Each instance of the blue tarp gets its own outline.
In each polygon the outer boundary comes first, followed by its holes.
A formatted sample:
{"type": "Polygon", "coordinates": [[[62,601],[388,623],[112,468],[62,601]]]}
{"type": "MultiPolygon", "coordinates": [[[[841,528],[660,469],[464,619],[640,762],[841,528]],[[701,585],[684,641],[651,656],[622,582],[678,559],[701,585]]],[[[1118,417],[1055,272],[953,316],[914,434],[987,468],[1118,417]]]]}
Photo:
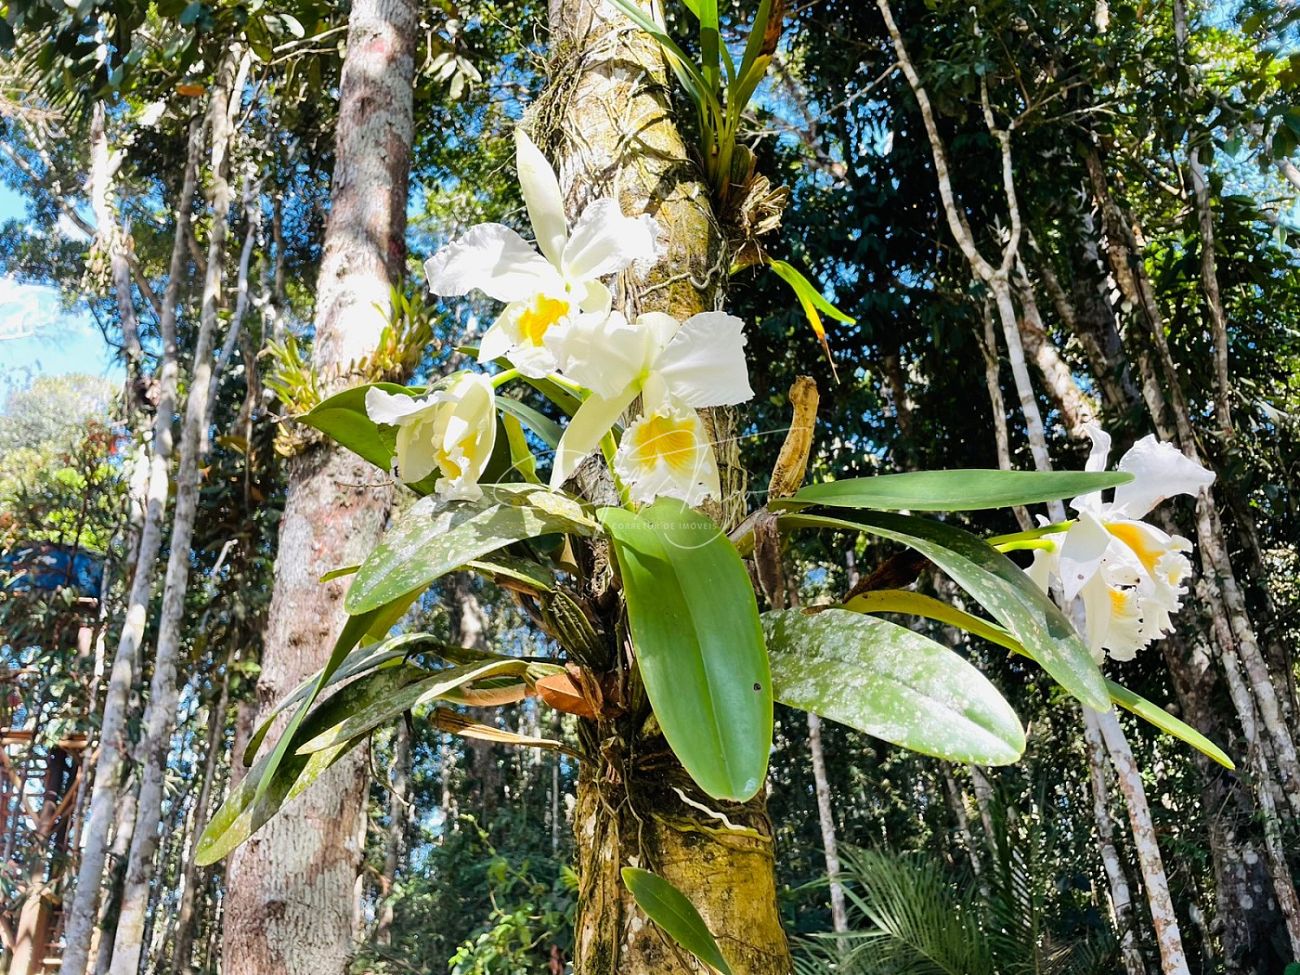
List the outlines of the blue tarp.
{"type": "Polygon", "coordinates": [[[63,586],[74,586],[84,597],[99,598],[102,573],[102,556],[71,547],[45,542],[37,542],[18,546],[0,554],[0,575],[4,576],[3,588],[11,591],[54,590],[63,586]]]}

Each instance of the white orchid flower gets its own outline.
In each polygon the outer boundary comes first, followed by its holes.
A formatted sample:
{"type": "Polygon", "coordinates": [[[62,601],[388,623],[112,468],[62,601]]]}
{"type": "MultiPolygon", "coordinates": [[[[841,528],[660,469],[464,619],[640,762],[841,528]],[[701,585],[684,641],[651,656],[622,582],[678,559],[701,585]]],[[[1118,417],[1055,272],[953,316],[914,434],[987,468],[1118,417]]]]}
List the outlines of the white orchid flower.
{"type": "Polygon", "coordinates": [[[514,230],[496,222],[477,225],[433,256],[424,266],[431,290],[442,296],[458,296],[477,290],[507,305],[483,336],[478,357],[484,363],[505,355],[522,374],[536,379],[556,370],[558,364],[547,340],[553,328],[583,313],[607,314],[611,306],[611,293],[600,280],[636,264],[653,262],[658,254],[659,228],[651,216],[625,217],[615,199],[601,199],[589,204],[570,229],[557,176],[541,152],[520,128],[516,130],[517,168],[522,192],[540,253],[514,230]]]}
{"type": "Polygon", "coordinates": [[[398,426],[394,463],[397,475],[404,483],[417,483],[436,471],[440,475],[435,483],[435,493],[450,499],[476,500],[483,494],[478,482],[490,459],[495,444],[496,426],[494,389],[487,376],[466,372],[447,388],[435,390],[421,397],[393,394],[374,387],[367,391],[365,402],[367,414],[375,423],[398,426]]]}
{"type": "MultiPolygon", "coordinates": [[[[1130,660],[1137,651],[1172,631],[1172,614],[1178,611],[1192,567],[1185,553],[1192,551],[1189,541],[1141,521],[1159,503],[1178,494],[1195,495],[1216,476],[1169,445],[1147,435],[1123,456],[1117,469],[1134,474],[1134,480],[1116,488],[1113,501],[1105,503],[1097,492],[1077,498],[1070,504],[1080,516],[1066,532],[1044,536],[1053,548],[1036,552],[1030,573],[1044,590],[1056,581],[1067,603],[1081,597],[1086,618],[1086,638],[1099,663],[1106,654],[1117,660],[1130,660]]],[[[1094,443],[1085,470],[1101,471],[1106,468],[1111,442],[1109,435],[1094,424],[1087,429],[1094,443]]]]}
{"type": "Polygon", "coordinates": [[[712,446],[703,423],[694,409],[666,403],[638,419],[625,430],[613,463],[614,471],[628,488],[630,499],[639,503],[649,503],[660,497],[674,497],[693,507],[699,505],[708,497],[721,497],[719,472],[712,446]]]}
{"type": "Polygon", "coordinates": [[[553,345],[564,375],[591,391],[571,420],[557,448],[552,471],[551,486],[557,488],[573,473],[581,459],[597,448],[607,432],[640,394],[647,416],[736,404],[752,399],[744,352],[743,320],[723,312],[703,312],[681,323],[665,313],[644,313],[632,324],[616,311],[605,317],[583,316],[557,330],[553,345]]]}

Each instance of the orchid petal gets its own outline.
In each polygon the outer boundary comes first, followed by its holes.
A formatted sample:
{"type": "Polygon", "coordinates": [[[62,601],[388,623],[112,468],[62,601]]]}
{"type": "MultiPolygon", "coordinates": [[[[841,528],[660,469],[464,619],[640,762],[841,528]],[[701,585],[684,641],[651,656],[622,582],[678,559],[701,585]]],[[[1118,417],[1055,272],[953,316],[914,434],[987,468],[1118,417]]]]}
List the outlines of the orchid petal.
{"type": "Polygon", "coordinates": [[[473,227],[464,235],[443,248],[426,262],[425,269],[430,288],[436,294],[447,296],[464,295],[478,289],[493,299],[510,302],[526,300],[539,293],[563,293],[564,287],[555,268],[515,231],[501,224],[485,223],[473,227]]]}
{"type": "Polygon", "coordinates": [[[400,423],[405,419],[431,407],[433,403],[431,396],[414,397],[402,394],[394,394],[372,386],[365,394],[365,407],[368,417],[377,424],[395,425],[400,423]]]}
{"type": "Polygon", "coordinates": [[[584,401],[571,419],[556,448],[550,481],[552,489],[558,490],[577,468],[584,458],[598,448],[602,439],[636,397],[636,390],[628,388],[619,396],[610,398],[594,395],[590,396],[584,401]]]}
{"type": "Polygon", "coordinates": [[[608,314],[612,307],[612,295],[608,287],[599,281],[594,279],[585,283],[582,294],[578,301],[579,308],[583,313],[602,314],[608,314]]]}
{"type": "Polygon", "coordinates": [[[553,351],[560,370],[565,376],[605,398],[617,397],[635,384],[639,376],[647,370],[654,351],[651,333],[639,324],[629,324],[620,312],[605,314],[582,314],[555,328],[547,335],[546,345],[553,351]]]}
{"type": "Polygon", "coordinates": [[[740,318],[721,312],[708,312],[691,316],[672,338],[655,364],[655,370],[663,379],[671,395],[683,404],[698,408],[739,404],[752,398],[754,394],[749,384],[744,349],[746,342],[743,332],[744,324],[740,318]]]}
{"type": "Polygon", "coordinates": [[[565,246],[561,264],[562,273],[570,282],[583,282],[622,271],[636,262],[651,261],[657,256],[657,224],[649,217],[628,217],[623,214],[617,200],[601,199],[588,205],[576,222],[565,246]]]}
{"type": "Polygon", "coordinates": [[[1067,603],[1072,602],[1083,588],[1098,572],[1113,539],[1104,525],[1088,512],[1083,512],[1077,523],[1070,528],[1060,546],[1058,572],[1061,579],[1064,597],[1067,603]]]}
{"type": "MultiPolygon", "coordinates": [[[[1090,472],[1101,472],[1106,470],[1111,446],[1111,436],[1098,424],[1094,422],[1086,424],[1084,429],[1092,440],[1092,447],[1084,469],[1090,472]]],[[[1070,506],[1077,511],[1088,511],[1099,514],[1104,507],[1099,490],[1073,498],[1070,506]]]]}
{"type": "Polygon", "coordinates": [[[1215,480],[1215,474],[1184,455],[1170,444],[1157,441],[1153,435],[1148,435],[1134,445],[1119,462],[1118,470],[1134,474],[1134,480],[1116,488],[1112,510],[1114,514],[1129,518],[1141,518],[1166,499],[1179,494],[1196,495],[1215,480]]]}
{"type": "Polygon", "coordinates": [[[553,265],[559,266],[567,237],[567,225],[563,196],[555,173],[548,161],[522,128],[515,129],[517,171],[521,189],[539,249],[553,265]]]}

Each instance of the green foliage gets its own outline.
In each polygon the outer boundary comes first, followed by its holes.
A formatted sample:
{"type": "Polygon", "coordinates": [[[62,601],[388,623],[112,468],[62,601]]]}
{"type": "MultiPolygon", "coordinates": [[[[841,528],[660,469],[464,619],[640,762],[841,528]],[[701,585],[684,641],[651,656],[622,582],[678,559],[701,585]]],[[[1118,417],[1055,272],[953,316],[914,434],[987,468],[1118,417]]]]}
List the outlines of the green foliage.
{"type": "Polygon", "coordinates": [[[909,629],[844,610],[829,608],[808,615],[796,609],[763,614],[776,698],[783,703],[819,714],[914,751],[952,761],[991,766],[1018,761],[1025,748],[1024,732],[1014,712],[994,686],[976,668],[949,649],[909,629]]]}
{"type": "Polygon", "coordinates": [[[659,725],[678,758],[700,788],[713,797],[746,801],[763,785],[772,730],[772,685],[752,583],[734,547],[709,518],[672,499],[662,499],[638,512],[606,507],[598,513],[612,540],[627,602],[629,624],[640,673],[659,725]]]}
{"type": "Polygon", "coordinates": [[[941,470],[836,480],[804,487],[793,496],[773,503],[771,507],[781,509],[814,505],[889,511],[965,511],[1002,508],[1039,503],[1103,490],[1132,480],[1132,475],[1117,473],[1052,472],[985,470],[941,470]]]}
{"type": "Polygon", "coordinates": [[[1029,655],[1069,692],[1091,708],[1106,710],[1110,703],[1099,668],[1071,622],[1021,569],[981,540],[953,526],[936,521],[882,512],[856,515],[853,521],[800,513],[781,516],[781,524],[792,528],[811,527],[863,531],[907,545],[933,561],[1016,636],[1029,655]]]}
{"type": "Polygon", "coordinates": [[[731,975],[732,970],[716,941],[703,919],[687,897],[666,880],[651,872],[633,867],[625,867],[620,871],[623,882],[632,893],[638,906],[678,944],[721,975],[731,975]]]}

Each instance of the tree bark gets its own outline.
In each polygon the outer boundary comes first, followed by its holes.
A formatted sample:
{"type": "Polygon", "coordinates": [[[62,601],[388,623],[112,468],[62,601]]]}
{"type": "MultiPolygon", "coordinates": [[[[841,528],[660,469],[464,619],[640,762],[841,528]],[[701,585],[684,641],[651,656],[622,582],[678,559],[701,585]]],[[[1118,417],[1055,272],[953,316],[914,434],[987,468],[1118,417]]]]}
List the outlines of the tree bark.
{"type": "Polygon", "coordinates": [[[65,947],[59,975],[85,975],[91,935],[95,922],[109,832],[117,799],[116,788],[126,754],[126,719],[136,660],[144,630],[162,537],[162,523],[168,497],[178,370],[175,327],[184,269],[185,251],[202,142],[202,126],[196,121],[190,127],[186,164],[176,212],[176,227],[160,326],[162,345],[146,507],[122,630],[115,652],[105,695],[89,813],[83,832],[83,849],[65,935],[65,947]]]}
{"type": "MultiPolygon", "coordinates": [[[[374,348],[387,321],[391,287],[402,278],[405,256],[404,236],[413,127],[414,49],[418,33],[418,12],[411,0],[357,0],[351,7],[342,76],[331,201],[319,277],[312,360],[327,394],[357,381],[357,363],[374,348]]],[[[358,825],[365,803],[365,752],[360,751],[339,762],[232,855],[229,865],[222,968],[227,975],[343,975],[353,951],[352,899],[361,853],[358,825]]],[[[292,460],[257,696],[264,712],[325,661],[346,616],[342,606],[347,580],[318,581],[324,572],[363,560],[379,537],[392,496],[386,478],[346,450],[316,442],[292,460]]]]}
{"type": "Polygon", "coordinates": [[[831,790],[827,773],[821,735],[821,720],[815,713],[807,712],[808,740],[825,861],[828,877],[833,931],[838,934],[846,933],[848,929],[847,909],[843,886],[839,879],[841,870],[831,790]]]}
{"type": "Polygon", "coordinates": [[[1088,760],[1090,784],[1093,799],[1092,808],[1098,844],[1110,892],[1113,918],[1119,941],[1121,960],[1128,975],[1145,975],[1146,966],[1136,941],[1136,928],[1130,890],[1114,837],[1114,818],[1111,812],[1110,787],[1107,774],[1107,753],[1095,712],[1084,708],[1084,734],[1088,760]]]}
{"type": "Polygon", "coordinates": [[[190,975],[196,922],[195,908],[198,896],[197,887],[200,869],[196,864],[197,843],[207,825],[218,757],[224,740],[229,684],[229,660],[222,676],[221,688],[217,699],[210,707],[203,775],[198,793],[195,799],[193,821],[186,850],[181,881],[181,898],[177,913],[176,932],[171,969],[174,975],[190,975]]]}
{"type": "Polygon", "coordinates": [[[248,62],[243,60],[237,76],[238,49],[236,45],[225,56],[212,91],[210,110],[211,229],[200,317],[181,436],[173,520],[149,702],[145,714],[145,734],[141,749],[143,764],[138,809],[109,975],[135,975],[139,966],[159,832],[167,759],[175,725],[178,694],[176,679],[191,558],[190,547],[199,501],[199,453],[205,427],[209,387],[212,381],[212,354],[224,279],[226,227],[231,197],[228,176],[234,117],[239,108],[239,93],[248,62]]]}
{"type": "MultiPolygon", "coordinates": [[[[772,838],[763,792],[747,803],[719,803],[700,794],[658,734],[643,734],[640,719],[602,717],[579,726],[585,752],[595,757],[580,767],[574,823],[580,879],[574,965],[578,975],[678,975],[698,971],[698,964],[646,919],[620,881],[619,868],[632,864],[657,872],[680,889],[698,909],[738,975],[788,975],[793,966],[777,909],[772,838]]],[[[665,233],[666,252],[646,279],[625,273],[620,296],[626,312],[664,311],[680,319],[718,307],[730,260],[698,170],[673,121],[666,68],[656,43],[601,0],[550,0],[551,84],[532,113],[540,143],[554,162],[573,216],[589,201],[605,195],[619,199],[625,213],[651,212],[665,233]]],[[[703,415],[718,454],[724,497],[706,509],[722,525],[738,523],[745,513],[744,481],[728,410],[713,410],[703,415]]],[[[615,609],[603,622],[615,633],[615,609]]],[[[635,695],[635,685],[625,682],[622,689],[635,695]]],[[[611,661],[609,671],[628,673],[611,661]]]]}

